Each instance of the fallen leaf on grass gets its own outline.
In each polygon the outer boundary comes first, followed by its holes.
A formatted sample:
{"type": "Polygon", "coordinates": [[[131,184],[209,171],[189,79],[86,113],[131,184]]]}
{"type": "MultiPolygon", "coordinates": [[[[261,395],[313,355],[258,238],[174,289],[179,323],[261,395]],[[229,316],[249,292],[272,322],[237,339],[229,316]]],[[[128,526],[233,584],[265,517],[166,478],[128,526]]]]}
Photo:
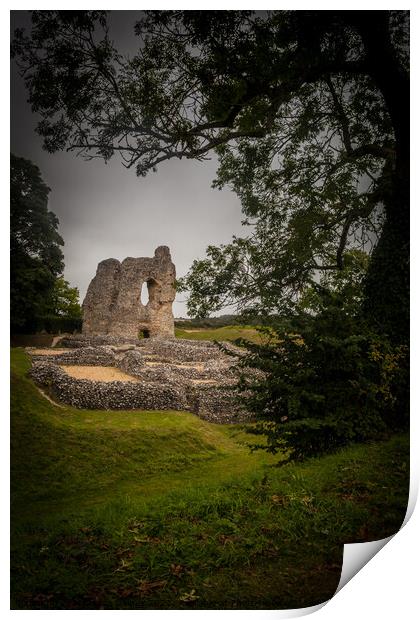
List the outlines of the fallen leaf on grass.
{"type": "Polygon", "coordinates": [[[138,544],[146,543],[150,544],[151,543],[156,544],[161,542],[160,538],[146,536],[142,537],[134,536],[134,542],[138,544]]]}
{"type": "Polygon", "coordinates": [[[124,559],[121,559],[120,564],[116,570],[113,572],[119,572],[124,571],[132,567],[132,561],[128,561],[124,559]]]}
{"type": "Polygon", "coordinates": [[[230,536],[222,534],[218,537],[219,542],[224,546],[225,546],[228,544],[234,544],[234,542],[239,540],[239,537],[237,536],[230,536]]]}
{"type": "Polygon", "coordinates": [[[170,570],[172,574],[178,577],[180,577],[182,572],[184,572],[184,568],[182,565],[174,564],[175,563],[171,564],[170,570]]]}
{"type": "Polygon", "coordinates": [[[306,495],[301,498],[301,504],[302,502],[305,506],[309,506],[312,504],[313,498],[314,497],[308,496],[306,495]]]}
{"type": "Polygon", "coordinates": [[[163,588],[166,585],[167,581],[165,580],[161,580],[157,581],[143,581],[139,582],[138,589],[138,591],[144,594],[146,594],[154,590],[163,588]]]}
{"type": "Polygon", "coordinates": [[[128,531],[134,533],[138,533],[139,531],[140,528],[141,530],[144,526],[144,523],[136,520],[134,520],[129,523],[128,531]]]}
{"type": "Polygon", "coordinates": [[[189,592],[187,592],[183,594],[179,597],[179,600],[183,602],[192,602],[200,598],[199,596],[195,594],[196,590],[194,589],[193,589],[189,592]]]}
{"type": "Polygon", "coordinates": [[[271,501],[276,504],[283,506],[287,505],[289,502],[288,498],[285,497],[281,495],[275,494],[271,496],[271,501]]]}

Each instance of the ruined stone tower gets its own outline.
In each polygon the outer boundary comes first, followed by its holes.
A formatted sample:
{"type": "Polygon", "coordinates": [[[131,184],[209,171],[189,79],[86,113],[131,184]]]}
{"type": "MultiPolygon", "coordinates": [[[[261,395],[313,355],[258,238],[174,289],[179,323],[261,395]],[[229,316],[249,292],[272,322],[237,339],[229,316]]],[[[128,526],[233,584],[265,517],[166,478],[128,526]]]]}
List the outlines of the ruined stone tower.
{"type": "Polygon", "coordinates": [[[172,310],[172,304],[175,298],[175,267],[171,260],[169,248],[162,245],[155,250],[154,258],[127,258],[121,262],[115,259],[106,259],[98,264],[97,271],[89,286],[83,305],[83,335],[109,335],[123,338],[137,338],[141,332],[144,337],[158,337],[165,338],[174,336],[174,322],[172,310]],[[147,305],[141,303],[141,291],[143,286],[147,286],[149,298],[147,305]]]}

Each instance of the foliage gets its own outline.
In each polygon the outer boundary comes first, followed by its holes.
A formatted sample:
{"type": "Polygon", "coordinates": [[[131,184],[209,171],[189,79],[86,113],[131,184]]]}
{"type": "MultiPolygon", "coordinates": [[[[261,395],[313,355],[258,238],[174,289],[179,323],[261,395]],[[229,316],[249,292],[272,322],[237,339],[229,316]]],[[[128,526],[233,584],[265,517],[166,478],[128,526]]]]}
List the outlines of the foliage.
{"type": "Polygon", "coordinates": [[[61,274],[64,266],[61,247],[64,243],[57,231],[58,220],[54,213],[48,210],[48,195],[50,190],[43,181],[39,169],[31,162],[11,154],[11,317],[12,331],[23,331],[30,332],[45,331],[54,333],[78,330],[81,326],[81,310],[78,299],[79,294],[77,288],[71,287],[61,274]]]}
{"type": "Polygon", "coordinates": [[[261,452],[251,454],[246,444],[247,437],[237,425],[212,425],[187,412],[89,411],[54,405],[44,398],[25,375],[31,363],[23,350],[12,350],[11,433],[12,449],[11,578],[12,608],[37,609],[196,609],[226,609],[235,605],[240,609],[279,609],[313,605],[332,597],[341,576],[343,543],[376,540],[396,533],[404,518],[408,495],[409,453],[407,437],[395,437],[386,442],[348,448],[336,454],[300,464],[270,467],[278,458],[261,452]]]}
{"type": "MultiPolygon", "coordinates": [[[[241,318],[237,315],[232,315],[224,315],[212,317],[206,317],[201,319],[195,318],[190,319],[182,318],[175,318],[175,326],[181,329],[196,328],[203,328],[222,327],[239,325],[241,322],[241,318]]],[[[258,317],[254,319],[253,324],[258,325],[258,317]]]]}
{"type": "Polygon", "coordinates": [[[33,332],[46,332],[50,334],[70,333],[81,332],[82,328],[82,318],[80,317],[45,315],[38,320],[33,326],[33,332]]]}
{"type": "MultiPolygon", "coordinates": [[[[62,333],[68,333],[81,332],[82,326],[82,318],[44,314],[40,317],[29,317],[25,324],[24,332],[14,334],[12,341],[20,342],[26,342],[37,341],[37,335],[41,344],[44,339],[42,338],[48,334],[56,335],[62,333]]],[[[52,339],[45,338],[45,346],[49,346],[48,342],[52,339]]],[[[27,346],[31,346],[29,343],[27,346]]]]}
{"type": "Polygon", "coordinates": [[[26,329],[30,322],[43,315],[47,310],[49,296],[54,288],[55,279],[63,271],[63,255],[61,249],[63,241],[57,231],[58,219],[47,207],[49,189],[42,180],[39,169],[31,161],[11,155],[11,318],[12,330],[26,329]]]}
{"type": "Polygon", "coordinates": [[[364,441],[388,431],[406,427],[408,423],[408,346],[393,344],[385,337],[373,332],[362,319],[360,309],[363,292],[363,281],[368,265],[368,255],[356,249],[343,254],[343,270],[326,272],[319,282],[306,287],[294,314],[288,320],[270,317],[270,328],[248,331],[231,328],[200,330],[195,334],[189,330],[185,337],[228,340],[235,335],[248,349],[248,356],[243,358],[243,365],[263,372],[242,380],[240,385],[245,406],[255,413],[261,422],[250,431],[268,437],[268,443],[259,446],[271,451],[288,450],[290,458],[303,458],[331,451],[355,441],[364,441]]]}
{"type": "Polygon", "coordinates": [[[271,343],[259,345],[247,344],[249,355],[243,358],[243,365],[261,371],[253,376],[244,375],[240,384],[246,406],[262,420],[252,432],[267,436],[267,445],[261,446],[270,451],[288,450],[290,459],[300,459],[333,451],[352,442],[366,441],[387,432],[408,427],[408,346],[395,344],[373,332],[349,311],[348,305],[340,293],[328,291],[319,287],[316,295],[323,297],[321,310],[316,314],[302,312],[286,324],[273,329],[275,336],[271,343]]]}
{"type": "Polygon", "coordinates": [[[399,340],[408,340],[408,234],[409,142],[408,11],[147,11],[134,27],[140,39],[138,52],[130,58],[121,55],[113,46],[104,11],[33,11],[31,35],[17,30],[12,49],[23,70],[33,110],[42,115],[38,128],[50,152],[67,147],[88,158],[101,157],[106,161],[118,152],[126,165],[142,176],[169,158],[205,159],[213,149],[221,160],[216,186],[230,185],[240,198],[247,222],[254,225],[252,234],[220,248],[209,247],[208,259],[196,262],[187,283],[192,289],[190,310],[202,317],[230,302],[261,312],[283,312],[315,278],[317,270],[342,269],[345,249],[376,245],[364,290],[364,312],[376,329],[399,340]],[[200,298],[198,283],[205,284],[200,298]]]}
{"type": "Polygon", "coordinates": [[[68,281],[67,281],[61,276],[55,280],[54,287],[50,299],[49,311],[53,316],[74,319],[82,319],[82,312],[79,300],[79,292],[77,287],[71,287],[68,281]]]}
{"type": "Polygon", "coordinates": [[[321,312],[324,306],[325,296],[325,290],[339,295],[342,305],[346,312],[355,317],[360,314],[363,297],[363,286],[369,263],[369,257],[367,253],[359,250],[349,250],[343,254],[343,268],[340,270],[332,270],[324,272],[321,276],[319,284],[314,282],[303,291],[299,301],[299,307],[303,310],[310,311],[314,313],[321,312]]]}

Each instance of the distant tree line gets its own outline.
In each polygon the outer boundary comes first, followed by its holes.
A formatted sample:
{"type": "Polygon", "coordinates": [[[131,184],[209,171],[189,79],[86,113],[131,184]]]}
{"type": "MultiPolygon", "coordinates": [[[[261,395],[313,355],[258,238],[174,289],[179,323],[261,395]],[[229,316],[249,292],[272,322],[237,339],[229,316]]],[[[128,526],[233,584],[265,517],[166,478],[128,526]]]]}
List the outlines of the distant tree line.
{"type": "Polygon", "coordinates": [[[216,328],[234,325],[243,325],[245,321],[247,325],[260,325],[261,323],[260,317],[250,316],[246,317],[242,315],[228,314],[219,316],[202,318],[175,318],[175,326],[179,328],[216,328]]]}

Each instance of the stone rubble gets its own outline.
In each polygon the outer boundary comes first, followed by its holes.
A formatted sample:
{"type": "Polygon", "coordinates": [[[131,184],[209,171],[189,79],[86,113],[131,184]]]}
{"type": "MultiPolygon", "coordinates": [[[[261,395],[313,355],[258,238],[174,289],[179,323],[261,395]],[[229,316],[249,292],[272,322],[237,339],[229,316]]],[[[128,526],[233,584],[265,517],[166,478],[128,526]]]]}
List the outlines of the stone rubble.
{"type": "MultiPolygon", "coordinates": [[[[218,345],[207,341],[146,339],[128,342],[105,339],[101,336],[93,337],[75,336],[70,339],[68,352],[52,356],[34,355],[31,375],[35,382],[59,401],[79,408],[104,409],[183,410],[192,411],[203,419],[219,423],[234,423],[250,420],[250,414],[239,406],[234,387],[237,380],[237,363],[243,352],[232,344],[227,345],[231,354],[227,355],[218,345]],[[119,381],[103,382],[70,377],[65,371],[65,365],[102,366],[113,366],[138,379],[136,383],[119,381]],[[73,347],[75,342],[80,346],[73,347]]],[[[66,346],[62,340],[60,346],[66,346]]]]}

